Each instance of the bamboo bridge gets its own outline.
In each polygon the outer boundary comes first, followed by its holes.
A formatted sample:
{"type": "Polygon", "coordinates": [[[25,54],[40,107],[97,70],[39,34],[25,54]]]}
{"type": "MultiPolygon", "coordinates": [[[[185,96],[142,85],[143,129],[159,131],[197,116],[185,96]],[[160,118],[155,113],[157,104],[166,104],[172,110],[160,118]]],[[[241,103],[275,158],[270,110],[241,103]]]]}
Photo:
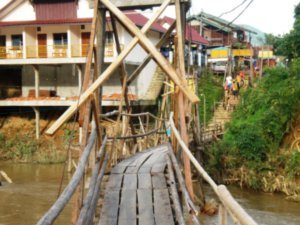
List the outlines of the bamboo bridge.
{"type": "Polygon", "coordinates": [[[203,180],[207,182],[218,198],[219,206],[219,225],[227,225],[230,217],[234,224],[251,225],[257,224],[234,199],[224,185],[217,185],[202,167],[189,148],[189,133],[188,116],[193,122],[193,128],[194,140],[198,146],[201,142],[197,108],[191,105],[199,102],[197,95],[188,89],[185,77],[183,30],[182,26],[185,22],[184,14],[190,5],[190,0],[150,0],[146,1],[136,0],[129,1],[107,0],[95,0],[90,47],[87,58],[83,88],[82,92],[77,103],[69,107],[63,115],[47,130],[47,134],[52,135],[68,120],[78,113],[83,131],[82,150],[76,169],[71,179],[54,204],[36,224],[41,225],[53,224],[73,196],[74,201],[73,212],[71,224],[84,225],[96,224],[103,225],[153,225],[186,224],[188,220],[200,225],[198,218],[199,209],[194,205],[194,192],[192,184],[192,176],[191,163],[203,180]],[[164,95],[160,116],[155,116],[150,113],[132,114],[130,107],[130,103],[127,97],[127,85],[150,60],[152,58],[163,70],[167,76],[167,80],[172,81],[176,86],[172,104],[168,102],[169,95],[164,95]],[[168,37],[176,27],[176,46],[177,54],[175,66],[171,65],[161,54],[158,49],[168,38],[163,37],[157,47],[153,45],[145,35],[147,31],[169,4],[175,4],[177,22],[172,25],[167,33],[168,37]],[[123,98],[117,111],[102,115],[99,91],[104,81],[117,69],[119,69],[123,98]],[[115,61],[104,71],[103,66],[104,37],[106,12],[109,12],[119,54],[115,61]],[[154,6],[160,7],[140,31],[119,9],[144,9],[154,6]],[[149,57],[143,62],[135,72],[128,77],[124,62],[125,58],[138,42],[149,53],[149,57]],[[109,136],[101,123],[102,119],[111,116],[116,116],[116,124],[120,124],[121,120],[126,121],[121,136],[109,136]],[[115,22],[121,23],[133,36],[131,43],[122,50],[119,44],[115,22]],[[88,165],[92,168],[88,192],[83,195],[83,185],[88,165]],[[109,179],[103,189],[103,178],[105,174],[109,174],[109,179]],[[116,150],[115,143],[121,143],[121,153],[116,150]],[[172,105],[172,110],[167,112],[167,104],[172,105]],[[139,128],[133,124],[134,119],[139,122],[139,128]],[[150,119],[154,120],[153,126],[150,125],[150,119]],[[141,139],[146,145],[141,147],[141,139]],[[123,101],[125,105],[125,114],[123,110],[123,101]],[[104,197],[100,196],[100,192],[104,192],[104,197]],[[95,159],[91,166],[91,158],[95,159]]]}

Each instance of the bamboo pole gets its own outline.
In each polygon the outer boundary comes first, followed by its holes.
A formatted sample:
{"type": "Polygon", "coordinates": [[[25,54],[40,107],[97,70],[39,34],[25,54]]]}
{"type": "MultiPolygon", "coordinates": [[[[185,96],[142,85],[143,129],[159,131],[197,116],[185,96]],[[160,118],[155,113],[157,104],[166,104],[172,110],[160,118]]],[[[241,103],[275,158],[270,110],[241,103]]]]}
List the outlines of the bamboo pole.
{"type": "Polygon", "coordinates": [[[238,220],[241,225],[257,225],[257,224],[234,199],[224,185],[217,185],[208,174],[202,167],[198,162],[185,144],[175,126],[174,127],[173,117],[173,113],[171,113],[169,123],[172,129],[172,130],[183,150],[187,155],[197,170],[201,175],[208,183],[212,188],[219,198],[220,200],[229,212],[230,213],[238,220]]]}
{"type": "Polygon", "coordinates": [[[44,215],[38,222],[37,225],[49,225],[53,224],[53,223],[62,211],[71,198],[76,188],[79,184],[83,176],[85,171],[85,167],[88,160],[89,155],[93,148],[96,139],[97,133],[95,126],[93,126],[93,129],[87,145],[84,150],[81,157],[80,158],[77,168],[71,179],[69,183],[61,194],[56,201],[48,211],[44,215]]]}
{"type": "MultiPolygon", "coordinates": [[[[122,52],[95,81],[92,85],[91,84],[84,93],[80,96],[79,100],[68,108],[64,113],[46,132],[46,134],[51,135],[52,135],[77,111],[79,107],[83,105],[88,99],[90,95],[110,77],[117,67],[121,64],[124,59],[137,44],[139,40],[136,36],[125,48],[122,52]]],[[[150,29],[152,25],[155,21],[161,14],[169,4],[170,0],[165,0],[164,4],[163,4],[155,14],[152,19],[149,20],[144,26],[140,32],[145,33],[150,29]]],[[[178,84],[179,82],[177,78],[177,76],[175,79],[178,84]]],[[[183,89],[186,87],[182,87],[183,89]]]]}
{"type": "MultiPolygon", "coordinates": [[[[180,0],[175,0],[176,17],[177,19],[176,27],[178,39],[178,46],[177,50],[178,56],[178,67],[183,80],[185,80],[184,47],[185,40],[182,21],[183,19],[181,9],[180,0]]],[[[185,115],[186,117],[185,106],[185,101],[184,96],[182,92],[179,92],[178,99],[178,104],[179,110],[178,110],[180,121],[180,128],[181,134],[186,145],[188,145],[189,141],[188,131],[187,128],[185,115]]],[[[192,199],[194,199],[194,195],[191,170],[190,161],[187,155],[183,153],[184,168],[185,180],[187,187],[187,188],[192,199]]]]}
{"type": "Polygon", "coordinates": [[[170,149],[170,156],[172,163],[173,166],[179,183],[180,188],[183,194],[184,200],[185,203],[188,209],[189,213],[193,214],[198,215],[198,212],[195,205],[194,204],[186,188],[184,179],[183,177],[180,169],[175,156],[173,152],[170,149]]]}
{"type": "MultiPolygon", "coordinates": [[[[2,170],[0,170],[0,178],[3,177],[7,182],[11,184],[12,183],[13,183],[11,178],[2,170]]],[[[1,183],[1,178],[0,180],[0,185],[1,183]]]]}
{"type": "Polygon", "coordinates": [[[171,161],[168,155],[166,158],[168,171],[170,182],[171,196],[172,196],[175,212],[178,224],[181,225],[185,225],[185,221],[183,217],[183,214],[179,199],[178,193],[177,191],[175,178],[172,166],[171,161]]]}
{"type": "Polygon", "coordinates": [[[84,203],[82,209],[81,209],[79,218],[77,221],[76,225],[80,225],[84,224],[84,221],[87,220],[87,213],[89,209],[91,206],[92,199],[96,188],[97,178],[99,174],[99,171],[101,167],[101,159],[105,153],[105,148],[107,140],[107,137],[105,137],[103,141],[102,145],[97,155],[97,160],[93,170],[90,183],[89,190],[84,201],[84,203]]]}
{"type": "MultiPolygon", "coordinates": [[[[127,81],[127,83],[129,86],[132,82],[141,72],[151,60],[152,59],[152,55],[150,53],[141,64],[129,77],[127,81]]],[[[176,22],[174,22],[168,29],[167,31],[156,45],[157,50],[158,49],[163,45],[164,45],[166,41],[167,41],[169,37],[172,33],[176,25],[176,22]]]]}
{"type": "MultiPolygon", "coordinates": [[[[101,0],[101,1],[118,19],[130,33],[134,34],[136,38],[137,38],[141,45],[147,52],[151,53],[154,59],[181,90],[193,104],[199,102],[199,98],[192,92],[191,92],[175,70],[162,55],[156,48],[152,42],[145,36],[144,32],[143,32],[137,28],[135,24],[115,6],[108,0],[101,0]]],[[[165,5],[168,5],[171,1],[167,0],[161,5],[167,4],[165,5]]]]}
{"type": "MultiPolygon", "coordinates": [[[[119,107],[119,111],[121,114],[122,110],[123,103],[123,99],[124,97],[126,109],[129,114],[130,108],[130,103],[128,97],[128,89],[127,82],[128,74],[127,74],[124,62],[124,60],[119,67],[120,71],[120,82],[122,86],[122,96],[120,100],[119,107]]],[[[114,15],[110,12],[112,28],[113,28],[113,32],[115,37],[116,47],[118,54],[122,53],[121,52],[121,46],[119,41],[119,37],[115,20],[114,15]]],[[[129,121],[130,125],[133,134],[135,133],[135,129],[134,128],[133,123],[130,119],[129,121]]],[[[121,122],[120,121],[120,114],[117,119],[117,123],[121,122]]]]}

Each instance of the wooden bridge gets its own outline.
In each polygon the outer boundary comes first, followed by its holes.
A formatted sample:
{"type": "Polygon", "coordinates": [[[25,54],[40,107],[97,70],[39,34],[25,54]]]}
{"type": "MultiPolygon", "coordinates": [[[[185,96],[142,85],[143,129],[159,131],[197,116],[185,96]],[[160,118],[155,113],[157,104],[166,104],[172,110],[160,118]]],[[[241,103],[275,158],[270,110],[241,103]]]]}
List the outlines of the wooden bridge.
{"type": "MultiPolygon", "coordinates": [[[[188,88],[185,74],[184,55],[184,32],[182,24],[186,24],[183,15],[190,5],[190,0],[150,0],[146,1],[136,0],[128,1],[110,0],[94,0],[94,15],[92,26],[91,40],[85,70],[85,75],[82,93],[77,103],[71,106],[52,126],[47,132],[50,135],[57,131],[65,122],[79,112],[79,120],[83,130],[82,147],[82,152],[75,171],[71,179],[54,204],[36,224],[41,225],[52,225],[73,196],[73,214],[71,224],[84,225],[98,224],[103,225],[149,225],[185,224],[189,219],[195,224],[200,224],[197,216],[200,210],[193,204],[194,192],[192,184],[192,176],[191,163],[204,181],[208,183],[215,193],[219,202],[219,217],[220,225],[226,225],[230,216],[235,224],[250,225],[257,224],[232,197],[225,186],[216,184],[202,167],[189,148],[189,130],[193,130],[195,142],[201,144],[199,137],[200,130],[198,108],[190,105],[200,102],[198,96],[188,88]],[[127,97],[127,86],[147,64],[152,57],[167,75],[166,82],[170,80],[175,84],[174,92],[172,97],[164,93],[159,116],[151,116],[155,119],[153,131],[149,127],[150,113],[135,115],[131,113],[130,103],[127,97]],[[123,98],[116,113],[102,114],[99,98],[99,90],[102,86],[104,81],[109,78],[116,69],[119,69],[123,98]],[[145,34],[169,4],[175,4],[177,21],[169,29],[156,46],[147,38],[145,34]],[[104,71],[103,62],[105,33],[105,14],[110,11],[112,26],[119,55],[104,71]],[[159,9],[140,31],[119,9],[142,9],[160,5],[159,9]],[[150,54],[132,75],[128,76],[125,68],[124,59],[138,43],[150,54]],[[159,49],[168,39],[176,26],[176,49],[175,66],[171,65],[160,53],[159,49]],[[119,43],[117,30],[115,25],[116,21],[122,24],[133,36],[131,43],[122,50],[119,43]],[[111,115],[116,115],[116,124],[124,123],[121,133],[118,126],[113,136],[109,136],[103,125],[103,118],[111,115]],[[94,159],[88,192],[84,194],[83,186],[90,159],[94,159]],[[104,191],[102,188],[104,173],[110,175],[104,191]],[[148,149],[138,148],[141,138],[145,141],[148,149]],[[137,117],[139,122],[139,129],[135,126],[133,117],[137,117]],[[141,115],[147,115],[145,127],[141,115]],[[116,144],[119,140],[123,149],[118,149],[116,144]],[[194,125],[190,128],[187,117],[194,125]],[[104,193],[104,199],[100,197],[101,189],[104,193]],[[153,142],[149,141],[151,135],[155,137],[153,142]],[[100,219],[96,219],[95,214],[100,214],[100,219]],[[123,113],[123,102],[125,102],[125,113],[123,113]],[[101,208],[96,206],[101,202],[101,208]],[[126,159],[120,160],[129,155],[126,159]]],[[[165,93],[170,93],[167,87],[165,93]]]]}

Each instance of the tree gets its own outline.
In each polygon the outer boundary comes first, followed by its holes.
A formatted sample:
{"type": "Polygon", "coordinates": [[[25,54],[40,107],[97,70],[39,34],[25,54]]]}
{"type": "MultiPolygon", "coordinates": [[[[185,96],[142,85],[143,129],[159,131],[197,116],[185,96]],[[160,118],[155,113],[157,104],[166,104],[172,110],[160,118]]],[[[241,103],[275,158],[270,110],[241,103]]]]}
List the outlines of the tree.
{"type": "Polygon", "coordinates": [[[266,44],[271,45],[273,45],[275,55],[280,55],[285,56],[290,59],[292,58],[296,58],[300,57],[300,3],[298,3],[294,10],[294,14],[295,22],[294,20],[293,30],[289,33],[282,36],[280,35],[276,36],[272,34],[266,34],[266,44]]]}

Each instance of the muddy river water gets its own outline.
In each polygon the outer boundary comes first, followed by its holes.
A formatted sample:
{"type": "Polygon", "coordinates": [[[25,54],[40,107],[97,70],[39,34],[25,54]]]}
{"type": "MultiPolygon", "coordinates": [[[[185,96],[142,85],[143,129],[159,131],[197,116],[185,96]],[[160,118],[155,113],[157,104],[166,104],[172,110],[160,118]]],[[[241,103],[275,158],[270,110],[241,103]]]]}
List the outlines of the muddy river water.
{"type": "MultiPolygon", "coordinates": [[[[63,165],[37,165],[4,163],[0,161],[0,170],[4,170],[12,179],[14,183],[10,184],[5,183],[0,189],[0,225],[31,225],[35,224],[41,216],[51,205],[56,198],[63,169],[63,165]]],[[[283,225],[300,225],[300,203],[291,202],[284,200],[284,195],[274,195],[244,190],[234,187],[230,187],[231,193],[250,215],[254,217],[258,224],[283,225]]],[[[55,224],[58,225],[65,225],[70,224],[70,216],[71,206],[68,206],[59,219],[55,224]]],[[[207,225],[218,224],[215,217],[203,218],[202,221],[207,225]]],[[[69,177],[65,176],[65,184],[69,177]]]]}

